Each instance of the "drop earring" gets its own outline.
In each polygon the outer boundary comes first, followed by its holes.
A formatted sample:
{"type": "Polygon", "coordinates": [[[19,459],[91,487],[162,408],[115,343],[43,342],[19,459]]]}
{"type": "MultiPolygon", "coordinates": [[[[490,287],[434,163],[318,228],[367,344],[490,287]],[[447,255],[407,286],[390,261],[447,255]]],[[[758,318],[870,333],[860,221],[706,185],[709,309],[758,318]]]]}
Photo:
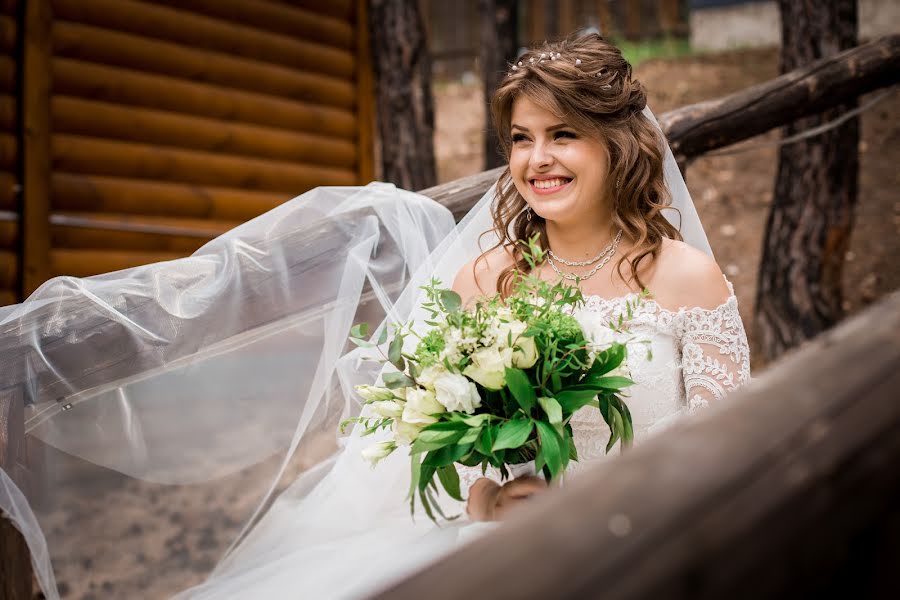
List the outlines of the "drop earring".
{"type": "Polygon", "coordinates": [[[533,212],[530,206],[529,205],[526,209],[526,218],[528,222],[532,222],[532,212],[533,212]]]}

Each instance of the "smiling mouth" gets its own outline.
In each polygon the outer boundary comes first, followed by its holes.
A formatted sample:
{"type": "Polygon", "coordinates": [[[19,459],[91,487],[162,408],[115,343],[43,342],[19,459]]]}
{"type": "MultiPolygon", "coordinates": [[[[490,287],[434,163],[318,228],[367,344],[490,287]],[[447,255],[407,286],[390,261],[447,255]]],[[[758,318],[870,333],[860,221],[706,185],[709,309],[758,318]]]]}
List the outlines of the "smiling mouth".
{"type": "Polygon", "coordinates": [[[547,194],[559,191],[568,185],[574,179],[561,177],[559,178],[541,180],[533,179],[529,181],[532,190],[540,194],[547,194]]]}

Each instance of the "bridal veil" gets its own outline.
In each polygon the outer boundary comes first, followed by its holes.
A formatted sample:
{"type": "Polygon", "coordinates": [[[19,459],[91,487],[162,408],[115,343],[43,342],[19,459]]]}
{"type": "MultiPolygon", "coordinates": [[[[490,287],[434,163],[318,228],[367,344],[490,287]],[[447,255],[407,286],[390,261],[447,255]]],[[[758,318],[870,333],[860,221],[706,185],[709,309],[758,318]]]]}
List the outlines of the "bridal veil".
{"type": "MultiPolygon", "coordinates": [[[[379,366],[346,343],[351,325],[363,321],[375,324],[419,319],[420,287],[434,276],[449,286],[457,270],[492,244],[490,209],[494,190],[488,192],[458,226],[447,209],[424,197],[382,182],[362,187],[324,187],[310,191],[208,243],[190,257],[84,279],[61,277],[47,282],[22,304],[0,308],[0,407],[8,407],[8,451],[0,471],[0,506],[27,540],[37,578],[47,598],[59,598],[58,581],[77,593],[95,592],[113,596],[215,598],[271,594],[340,597],[365,595],[450,550],[467,535],[465,526],[433,527],[426,518],[411,519],[405,501],[408,458],[398,451],[373,471],[360,459],[359,450],[373,440],[336,434],[337,421],[360,412],[351,386],[376,380],[379,366]]],[[[692,245],[709,252],[709,244],[668,144],[664,172],[676,210],[667,215],[692,245]]]]}

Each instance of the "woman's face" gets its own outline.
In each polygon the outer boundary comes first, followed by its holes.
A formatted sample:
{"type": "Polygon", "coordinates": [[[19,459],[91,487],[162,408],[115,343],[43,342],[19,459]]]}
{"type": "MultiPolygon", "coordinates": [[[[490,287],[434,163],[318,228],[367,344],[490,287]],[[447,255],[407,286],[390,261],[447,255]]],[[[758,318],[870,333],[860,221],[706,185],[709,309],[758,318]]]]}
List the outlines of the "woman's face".
{"type": "Polygon", "coordinates": [[[514,101],[511,119],[511,134],[512,144],[509,163],[514,185],[535,213],[547,220],[561,224],[572,223],[594,222],[608,215],[609,208],[605,203],[610,155],[603,144],[578,132],[552,113],[525,97],[520,97],[514,101]]]}

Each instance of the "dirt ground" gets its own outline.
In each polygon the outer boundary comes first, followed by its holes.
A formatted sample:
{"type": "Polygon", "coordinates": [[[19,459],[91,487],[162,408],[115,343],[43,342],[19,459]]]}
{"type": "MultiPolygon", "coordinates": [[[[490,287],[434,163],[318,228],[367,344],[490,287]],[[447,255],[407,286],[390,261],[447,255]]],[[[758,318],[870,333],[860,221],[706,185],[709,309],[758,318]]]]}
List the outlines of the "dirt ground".
{"type": "MultiPolygon", "coordinates": [[[[777,147],[765,147],[725,156],[698,158],[687,169],[687,183],[720,266],[734,284],[752,348],[754,347],[753,309],[764,228],[772,199],[777,163],[777,147]]],[[[900,172],[900,94],[894,93],[861,115],[860,182],[857,219],[845,265],[845,308],[850,315],[900,286],[900,267],[895,260],[900,251],[900,172]]],[[[693,103],[714,99],[778,76],[777,50],[755,49],[644,62],[635,69],[636,76],[648,90],[650,106],[657,115],[693,103]]],[[[438,171],[441,182],[481,171],[484,109],[481,86],[442,82],[435,89],[438,171]]],[[[781,137],[774,131],[734,147],[748,147],[781,137]]],[[[762,361],[754,355],[754,367],[758,373],[762,361]]],[[[880,93],[861,98],[861,104],[880,93]]]]}

